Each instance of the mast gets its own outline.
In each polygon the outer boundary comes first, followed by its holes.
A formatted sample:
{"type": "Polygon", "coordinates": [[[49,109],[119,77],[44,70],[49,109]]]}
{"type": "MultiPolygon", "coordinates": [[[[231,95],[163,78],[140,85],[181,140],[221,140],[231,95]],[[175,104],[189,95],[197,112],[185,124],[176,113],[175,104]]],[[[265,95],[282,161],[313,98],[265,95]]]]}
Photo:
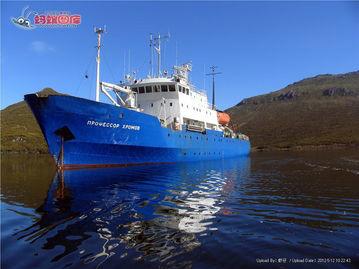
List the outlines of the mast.
{"type": "Polygon", "coordinates": [[[153,77],[153,48],[152,50],[153,42],[153,36],[154,35],[150,34],[150,77],[153,77]]]}
{"type": "Polygon", "coordinates": [[[215,72],[218,67],[216,66],[210,66],[211,73],[205,74],[207,75],[211,75],[212,77],[212,108],[214,111],[215,107],[215,75],[220,74],[222,73],[220,72],[215,72]]]}
{"type": "MultiPolygon", "coordinates": [[[[153,47],[157,53],[157,62],[158,60],[157,69],[157,76],[160,77],[161,75],[161,42],[163,39],[167,39],[170,37],[169,34],[164,36],[162,36],[159,34],[157,35],[159,36],[152,39],[152,34],[150,37],[153,42],[151,42],[153,46],[153,47]]],[[[152,65],[152,63],[150,64],[152,65]]],[[[152,70],[152,66],[151,67],[152,70]]],[[[151,55],[152,57],[152,54],[151,55]]]]}
{"type": "Polygon", "coordinates": [[[158,38],[158,46],[157,50],[158,54],[158,65],[157,76],[160,77],[161,69],[161,37],[159,33],[158,38]]]}
{"type": "Polygon", "coordinates": [[[97,60],[96,81],[96,101],[99,102],[100,96],[100,57],[101,39],[101,34],[104,33],[104,29],[102,28],[94,28],[94,30],[97,35],[97,55],[96,62],[97,60]]]}

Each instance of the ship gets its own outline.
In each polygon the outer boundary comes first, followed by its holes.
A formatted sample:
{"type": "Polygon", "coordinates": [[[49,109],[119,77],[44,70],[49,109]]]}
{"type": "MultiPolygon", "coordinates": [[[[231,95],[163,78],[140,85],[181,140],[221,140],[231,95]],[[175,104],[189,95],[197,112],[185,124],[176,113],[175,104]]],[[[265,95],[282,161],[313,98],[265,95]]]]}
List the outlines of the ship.
{"type": "Polygon", "coordinates": [[[189,75],[192,70],[191,62],[173,66],[173,74],[161,70],[161,41],[164,36],[150,35],[151,59],[151,67],[148,75],[141,79],[128,75],[119,83],[100,82],[101,36],[104,32],[104,28],[94,28],[97,35],[97,48],[96,99],[92,100],[66,95],[51,95],[29,94],[25,95],[24,99],[31,109],[39,125],[47,143],[49,151],[53,157],[58,168],[64,170],[71,169],[125,166],[212,160],[248,155],[250,151],[250,142],[247,136],[229,128],[230,115],[216,109],[215,104],[215,96],[214,79],[216,73],[214,68],[210,74],[213,78],[212,87],[213,93],[212,104],[208,103],[207,93],[198,89],[191,83],[189,75]],[[155,75],[153,62],[154,54],[157,54],[157,71],[155,75]],[[100,93],[107,97],[107,102],[100,100],[100,93]]]}

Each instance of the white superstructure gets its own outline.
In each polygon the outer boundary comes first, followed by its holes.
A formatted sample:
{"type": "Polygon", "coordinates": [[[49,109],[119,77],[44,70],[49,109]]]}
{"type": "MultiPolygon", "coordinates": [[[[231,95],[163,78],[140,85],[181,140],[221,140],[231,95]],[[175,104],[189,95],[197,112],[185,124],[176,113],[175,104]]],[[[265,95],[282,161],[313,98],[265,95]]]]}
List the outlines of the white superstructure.
{"type": "Polygon", "coordinates": [[[175,73],[170,77],[166,77],[148,78],[140,80],[135,80],[130,86],[131,90],[137,94],[137,107],[143,112],[158,117],[163,125],[167,127],[180,128],[182,124],[197,126],[202,128],[219,130],[217,112],[211,109],[211,107],[208,103],[208,99],[205,92],[197,90],[190,83],[188,79],[188,72],[192,69],[190,64],[174,67],[175,73]]]}
{"type": "MultiPolygon", "coordinates": [[[[144,113],[152,115],[158,118],[162,126],[176,130],[180,130],[185,129],[198,132],[205,132],[206,129],[224,131],[226,136],[232,136],[236,135],[228,128],[229,116],[225,113],[216,111],[214,104],[209,104],[207,94],[203,91],[198,90],[190,83],[189,74],[192,69],[191,63],[187,63],[173,67],[174,71],[172,75],[168,75],[167,71],[161,71],[161,40],[169,37],[163,36],[153,37],[152,34],[150,38],[151,58],[151,65],[149,75],[143,79],[136,79],[129,75],[125,77],[126,83],[115,84],[104,82],[99,82],[98,88],[107,96],[114,105],[119,106],[123,106],[144,113]],[[153,61],[153,52],[158,55],[157,74],[154,75],[152,63],[153,61]],[[113,93],[111,96],[110,91],[113,93]]],[[[98,70],[100,61],[99,52],[101,31],[95,31],[98,35],[98,70]]],[[[210,75],[220,74],[213,71],[210,75]]],[[[214,93],[214,76],[213,78],[213,95],[214,93]]]]}

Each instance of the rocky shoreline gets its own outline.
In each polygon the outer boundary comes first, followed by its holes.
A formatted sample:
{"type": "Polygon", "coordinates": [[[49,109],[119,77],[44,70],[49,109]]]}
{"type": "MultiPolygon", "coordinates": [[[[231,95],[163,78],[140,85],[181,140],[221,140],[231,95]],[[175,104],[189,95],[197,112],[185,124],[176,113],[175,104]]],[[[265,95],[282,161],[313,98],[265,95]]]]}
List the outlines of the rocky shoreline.
{"type": "Polygon", "coordinates": [[[349,149],[358,148],[359,151],[359,144],[335,144],[327,145],[329,144],[325,144],[321,145],[309,145],[286,147],[253,147],[250,152],[280,152],[291,151],[295,152],[300,151],[321,151],[339,149],[349,149]]]}

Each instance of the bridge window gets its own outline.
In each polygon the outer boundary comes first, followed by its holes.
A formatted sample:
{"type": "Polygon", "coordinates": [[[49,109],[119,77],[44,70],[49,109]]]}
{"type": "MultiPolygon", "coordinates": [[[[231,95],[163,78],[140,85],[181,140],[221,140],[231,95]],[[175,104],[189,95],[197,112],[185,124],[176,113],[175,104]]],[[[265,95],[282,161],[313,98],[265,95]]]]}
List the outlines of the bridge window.
{"type": "Polygon", "coordinates": [[[154,88],[154,92],[159,92],[160,90],[160,86],[158,85],[154,85],[153,88],[154,88]]]}
{"type": "Polygon", "coordinates": [[[169,85],[169,91],[173,91],[174,93],[175,89],[175,85],[169,85]]]}
{"type": "Polygon", "coordinates": [[[151,86],[147,86],[145,87],[146,93],[151,93],[152,91],[152,87],[151,86]]]}
{"type": "Polygon", "coordinates": [[[139,93],[141,94],[145,92],[145,91],[144,87],[139,87],[139,93]]]}
{"type": "Polygon", "coordinates": [[[189,95],[189,89],[186,88],[185,91],[186,89],[186,94],[189,95]]]}
{"type": "Polygon", "coordinates": [[[168,86],[166,85],[161,85],[161,91],[163,92],[167,92],[168,90],[168,86]]]}
{"type": "Polygon", "coordinates": [[[138,92],[138,88],[136,87],[131,89],[133,90],[132,91],[136,92],[137,94],[138,92]]]}

